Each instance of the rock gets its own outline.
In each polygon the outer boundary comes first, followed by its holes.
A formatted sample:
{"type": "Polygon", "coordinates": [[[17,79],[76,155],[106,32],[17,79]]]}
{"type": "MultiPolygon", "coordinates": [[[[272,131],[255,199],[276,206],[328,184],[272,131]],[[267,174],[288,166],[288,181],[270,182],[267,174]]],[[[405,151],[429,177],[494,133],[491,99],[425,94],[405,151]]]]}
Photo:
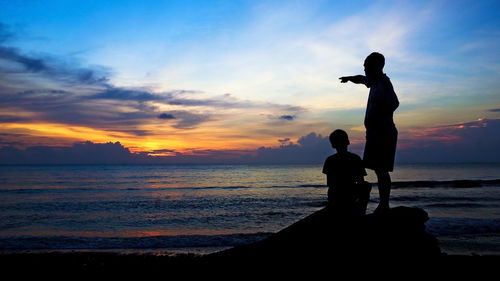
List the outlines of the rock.
{"type": "Polygon", "coordinates": [[[211,260],[238,262],[257,262],[262,263],[277,262],[296,262],[294,263],[335,260],[341,259],[348,260],[372,260],[381,258],[394,260],[402,258],[429,258],[441,256],[441,252],[436,238],[425,231],[425,223],[429,218],[426,212],[420,208],[396,207],[388,210],[381,214],[370,214],[362,216],[345,216],[334,214],[327,208],[322,209],[280,231],[261,241],[212,254],[206,257],[211,260]]]}

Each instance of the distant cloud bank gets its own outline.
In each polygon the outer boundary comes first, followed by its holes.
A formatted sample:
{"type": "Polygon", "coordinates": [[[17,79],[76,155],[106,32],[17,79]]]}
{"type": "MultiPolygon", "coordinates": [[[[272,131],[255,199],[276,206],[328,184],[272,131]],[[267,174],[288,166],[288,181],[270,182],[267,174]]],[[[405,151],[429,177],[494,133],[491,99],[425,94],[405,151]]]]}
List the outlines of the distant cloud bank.
{"type": "MultiPolygon", "coordinates": [[[[238,163],[251,164],[281,164],[322,163],[327,156],[335,152],[329,144],[328,137],[313,132],[293,142],[288,138],[276,140],[282,145],[275,147],[261,147],[255,150],[194,150],[189,153],[180,153],[173,150],[152,151],[148,153],[133,153],[119,142],[99,143],[88,142],[76,143],[69,147],[34,146],[26,149],[18,149],[12,144],[6,145],[0,148],[0,164],[182,164],[186,163],[211,164],[234,164],[238,163]],[[169,156],[156,156],[165,153],[169,156]]],[[[398,142],[397,161],[410,163],[427,162],[498,162],[500,158],[500,119],[480,119],[476,121],[414,131],[415,136],[401,138],[398,142]]],[[[350,146],[350,150],[361,155],[363,148],[362,144],[354,144],[350,146]]]]}
{"type": "Polygon", "coordinates": [[[187,163],[194,164],[210,164],[249,163],[264,164],[309,163],[321,163],[327,155],[333,152],[328,143],[328,139],[314,133],[308,135],[300,138],[297,143],[289,142],[276,148],[261,147],[255,150],[195,150],[188,153],[181,153],[170,150],[152,151],[148,153],[133,153],[119,142],[99,143],[90,142],[76,143],[69,147],[33,146],[26,149],[18,149],[11,145],[0,148],[0,164],[183,164],[187,163]],[[168,156],[157,156],[155,155],[168,154],[168,156]]]}

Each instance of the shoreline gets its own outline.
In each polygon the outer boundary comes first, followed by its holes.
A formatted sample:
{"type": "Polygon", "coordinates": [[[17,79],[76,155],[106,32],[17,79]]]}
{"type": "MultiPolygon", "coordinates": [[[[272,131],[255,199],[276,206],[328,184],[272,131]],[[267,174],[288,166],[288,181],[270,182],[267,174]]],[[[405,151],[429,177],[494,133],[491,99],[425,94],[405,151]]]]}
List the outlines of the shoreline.
{"type": "Polygon", "coordinates": [[[66,276],[74,274],[96,274],[109,273],[114,275],[129,274],[154,275],[181,276],[185,277],[203,275],[212,276],[234,276],[233,273],[240,274],[245,271],[251,275],[272,274],[286,275],[295,273],[320,274],[319,268],[328,268],[342,272],[350,269],[362,267],[369,270],[360,274],[370,276],[372,271],[383,265],[388,267],[393,272],[401,270],[411,270],[418,274],[433,274],[460,275],[464,273],[477,275],[488,274],[496,272],[496,267],[500,262],[500,255],[453,255],[443,254],[438,257],[424,260],[408,257],[403,260],[394,259],[386,260],[367,260],[362,257],[358,257],[354,264],[352,257],[344,259],[324,260],[319,253],[314,256],[306,256],[302,259],[295,260],[291,263],[277,260],[272,264],[263,264],[249,255],[243,262],[229,261],[223,263],[211,261],[206,255],[186,254],[160,255],[148,253],[137,254],[127,254],[114,252],[76,251],[69,252],[9,253],[11,254],[0,253],[0,268],[6,277],[12,274],[19,276],[35,274],[39,276],[66,276]],[[287,272],[282,270],[288,268],[287,272]]]}
{"type": "MultiPolygon", "coordinates": [[[[197,255],[202,256],[230,249],[236,246],[202,246],[198,247],[184,247],[162,248],[68,248],[64,249],[46,248],[20,249],[0,249],[0,256],[15,254],[46,254],[59,253],[64,254],[107,253],[119,255],[151,255],[164,256],[187,255],[197,255]]],[[[500,256],[500,233],[492,232],[487,233],[463,234],[456,234],[436,236],[439,246],[444,254],[451,256],[500,256]]]]}

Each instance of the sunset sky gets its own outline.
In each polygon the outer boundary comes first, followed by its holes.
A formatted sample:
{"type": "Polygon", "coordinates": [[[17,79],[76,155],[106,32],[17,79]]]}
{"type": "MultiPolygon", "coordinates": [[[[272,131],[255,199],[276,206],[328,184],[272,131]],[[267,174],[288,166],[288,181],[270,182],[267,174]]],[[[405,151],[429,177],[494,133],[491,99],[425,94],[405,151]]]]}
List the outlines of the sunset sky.
{"type": "Polygon", "coordinates": [[[363,60],[374,50],[386,56],[385,72],[391,79],[401,104],[395,114],[395,121],[399,131],[398,158],[405,161],[491,161],[500,159],[500,1],[151,1],[0,1],[0,149],[20,152],[31,147],[70,147],[89,140],[88,144],[119,143],[134,153],[155,156],[237,157],[272,151],[292,151],[314,145],[316,140],[324,144],[325,138],[333,129],[342,128],[350,134],[353,151],[362,153],[364,142],[363,120],[369,89],[360,85],[339,83],[338,76],[363,74],[363,60]]]}

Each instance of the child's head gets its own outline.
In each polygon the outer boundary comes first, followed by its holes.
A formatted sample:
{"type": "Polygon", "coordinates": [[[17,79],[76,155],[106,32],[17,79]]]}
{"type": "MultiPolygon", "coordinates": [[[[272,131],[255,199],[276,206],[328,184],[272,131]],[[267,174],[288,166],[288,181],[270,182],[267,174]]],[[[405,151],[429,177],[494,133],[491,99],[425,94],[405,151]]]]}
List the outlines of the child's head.
{"type": "Polygon", "coordinates": [[[333,148],[337,149],[348,148],[346,147],[350,144],[348,136],[346,132],[340,129],[337,129],[330,134],[329,139],[331,144],[333,148]]]}
{"type": "Polygon", "coordinates": [[[381,73],[385,64],[385,59],[383,55],[377,52],[373,52],[366,58],[364,64],[365,70],[365,74],[368,76],[372,76],[381,73]]]}

